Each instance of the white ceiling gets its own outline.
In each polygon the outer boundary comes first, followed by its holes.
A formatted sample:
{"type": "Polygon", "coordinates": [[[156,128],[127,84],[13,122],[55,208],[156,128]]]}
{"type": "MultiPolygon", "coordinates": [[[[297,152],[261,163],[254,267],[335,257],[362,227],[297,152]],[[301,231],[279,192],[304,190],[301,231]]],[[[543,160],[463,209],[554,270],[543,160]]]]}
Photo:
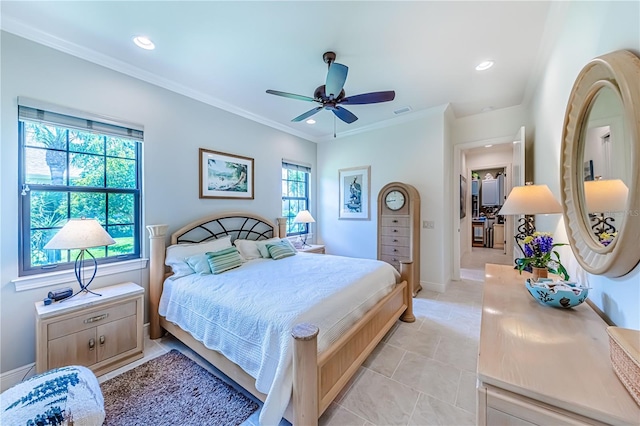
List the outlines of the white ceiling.
{"type": "Polygon", "coordinates": [[[2,29],[139,78],[273,127],[317,142],[333,138],[334,116],[329,110],[315,114],[316,124],[292,123],[291,119],[312,108],[316,104],[265,94],[267,88],[308,96],[326,80],[327,67],[321,58],[325,51],[336,51],[338,62],[350,67],[345,88],[347,96],[374,91],[396,90],[395,101],[373,105],[354,105],[347,108],[360,118],[350,125],[336,120],[338,137],[414,118],[432,107],[450,104],[456,117],[481,113],[487,107],[498,109],[526,103],[534,89],[556,33],[562,24],[559,2],[420,1],[408,2],[386,1],[298,1],[294,2],[150,1],[4,1],[0,2],[2,29]],[[132,36],[143,34],[156,43],[155,51],[145,51],[132,44],[132,36]],[[475,71],[474,66],[486,59],[495,60],[495,67],[483,72],[475,71]],[[395,116],[393,111],[410,106],[411,112],[395,116]]]}

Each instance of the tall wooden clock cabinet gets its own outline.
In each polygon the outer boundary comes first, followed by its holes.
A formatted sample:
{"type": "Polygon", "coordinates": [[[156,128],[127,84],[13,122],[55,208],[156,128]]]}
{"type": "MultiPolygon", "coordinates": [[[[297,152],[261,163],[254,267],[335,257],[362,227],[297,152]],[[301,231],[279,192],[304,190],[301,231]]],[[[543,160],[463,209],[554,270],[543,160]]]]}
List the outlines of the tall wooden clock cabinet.
{"type": "Polygon", "coordinates": [[[400,261],[405,259],[412,260],[413,275],[415,279],[414,288],[414,296],[422,288],[420,284],[420,199],[418,191],[411,185],[399,182],[393,182],[384,186],[380,191],[378,197],[378,259],[389,263],[400,271],[400,261]]]}

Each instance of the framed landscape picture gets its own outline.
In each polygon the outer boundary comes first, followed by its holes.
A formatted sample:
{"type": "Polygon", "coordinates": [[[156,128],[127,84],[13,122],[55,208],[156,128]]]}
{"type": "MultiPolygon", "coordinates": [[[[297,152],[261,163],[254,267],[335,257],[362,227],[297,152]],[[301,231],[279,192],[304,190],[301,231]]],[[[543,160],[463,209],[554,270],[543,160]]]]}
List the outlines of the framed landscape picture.
{"type": "Polygon", "coordinates": [[[355,219],[370,220],[370,166],[357,167],[339,170],[339,219],[355,219]]]}
{"type": "Polygon", "coordinates": [[[254,199],[254,159],[252,158],[219,152],[200,148],[199,153],[200,191],[199,198],[253,199],[254,199]]]}

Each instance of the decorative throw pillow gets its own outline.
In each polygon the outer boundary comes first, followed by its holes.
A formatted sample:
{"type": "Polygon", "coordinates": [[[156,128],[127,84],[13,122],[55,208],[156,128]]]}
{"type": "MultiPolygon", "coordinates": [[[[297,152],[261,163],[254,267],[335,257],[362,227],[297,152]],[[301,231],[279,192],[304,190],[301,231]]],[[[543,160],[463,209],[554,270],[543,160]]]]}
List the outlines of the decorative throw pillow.
{"type": "Polygon", "coordinates": [[[294,252],[298,252],[297,251],[289,239],[285,238],[281,239],[276,237],[277,238],[273,238],[266,240],[261,240],[256,242],[257,247],[259,251],[263,258],[272,258],[266,246],[267,244],[271,244],[276,243],[282,241],[286,243],[294,252]]]}
{"type": "Polygon", "coordinates": [[[267,250],[268,248],[269,253],[274,260],[276,260],[295,255],[296,251],[286,240],[282,240],[275,243],[270,243],[266,244],[267,250]]]}
{"type": "Polygon", "coordinates": [[[196,274],[211,274],[211,270],[208,262],[209,258],[206,254],[202,253],[204,254],[199,254],[188,257],[186,260],[187,263],[196,274]]]}
{"type": "Polygon", "coordinates": [[[249,260],[261,258],[262,256],[258,249],[257,243],[258,242],[254,240],[236,239],[234,243],[243,259],[247,261],[249,260]]]}
{"type": "Polygon", "coordinates": [[[266,244],[278,242],[280,239],[276,237],[269,239],[256,241],[256,245],[259,252],[263,258],[270,258],[271,256],[269,253],[267,247],[266,249],[266,244]]]}
{"type": "Polygon", "coordinates": [[[195,244],[175,244],[167,247],[166,252],[165,265],[172,267],[173,275],[171,278],[177,278],[189,275],[195,273],[186,261],[186,258],[198,254],[202,254],[208,252],[220,250],[226,248],[231,247],[231,237],[227,236],[222,238],[195,244]]]}
{"type": "Polygon", "coordinates": [[[242,265],[242,259],[236,247],[232,247],[214,252],[206,252],[210,269],[213,274],[219,274],[242,265]]]}

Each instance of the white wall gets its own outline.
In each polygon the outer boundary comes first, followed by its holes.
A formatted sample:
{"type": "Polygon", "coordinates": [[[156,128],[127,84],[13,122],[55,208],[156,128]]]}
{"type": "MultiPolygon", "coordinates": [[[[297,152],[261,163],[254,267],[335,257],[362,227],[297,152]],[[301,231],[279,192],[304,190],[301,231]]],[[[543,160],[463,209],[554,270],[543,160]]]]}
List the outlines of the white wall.
{"type": "MultiPolygon", "coordinates": [[[[574,81],[581,69],[594,57],[620,49],[627,49],[640,56],[640,2],[570,2],[566,23],[545,70],[544,77],[535,94],[532,110],[536,132],[535,157],[535,182],[548,184],[553,193],[560,199],[560,156],[563,121],[566,107],[574,81]]],[[[583,281],[592,288],[589,297],[617,326],[640,329],[640,265],[624,277],[613,279],[587,274],[579,266],[568,249],[561,251],[573,277],[583,281]]],[[[557,241],[567,241],[564,223],[559,217],[536,217],[538,229],[554,231],[557,241]]],[[[636,217],[631,220],[640,220],[636,217]]]]}
{"type": "Polygon", "coordinates": [[[450,215],[450,196],[447,183],[450,179],[449,166],[443,165],[445,132],[444,125],[444,106],[430,110],[417,120],[367,133],[320,143],[318,147],[318,166],[320,177],[318,184],[319,207],[319,218],[322,240],[326,245],[328,253],[349,256],[375,259],[377,255],[377,198],[380,189],[389,182],[397,181],[414,185],[420,194],[422,219],[435,221],[435,229],[421,229],[421,282],[425,287],[444,289],[450,277],[451,241],[449,237],[451,222],[445,215],[450,215]],[[371,220],[338,220],[338,169],[371,165],[371,220]]]}
{"type": "MultiPolygon", "coordinates": [[[[5,372],[35,361],[35,335],[34,302],[43,299],[51,287],[17,292],[11,280],[17,277],[18,179],[17,96],[25,96],[87,112],[114,117],[144,125],[145,141],[143,147],[143,225],[169,223],[169,233],[199,217],[216,212],[238,210],[249,211],[273,219],[281,215],[281,159],[285,158],[311,164],[315,173],[316,157],[316,144],[273,129],[166,90],[12,35],[1,32],[1,87],[0,206],[0,255],[1,371],[5,372]],[[198,151],[201,147],[255,158],[255,200],[215,200],[198,198],[198,151]]],[[[148,270],[97,278],[92,288],[129,280],[141,283],[146,289],[148,280],[148,270]]],[[[145,255],[148,251],[146,231],[143,236],[145,255]]],[[[315,185],[313,181],[310,194],[315,195],[315,185]]]]}

